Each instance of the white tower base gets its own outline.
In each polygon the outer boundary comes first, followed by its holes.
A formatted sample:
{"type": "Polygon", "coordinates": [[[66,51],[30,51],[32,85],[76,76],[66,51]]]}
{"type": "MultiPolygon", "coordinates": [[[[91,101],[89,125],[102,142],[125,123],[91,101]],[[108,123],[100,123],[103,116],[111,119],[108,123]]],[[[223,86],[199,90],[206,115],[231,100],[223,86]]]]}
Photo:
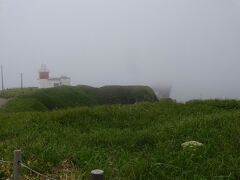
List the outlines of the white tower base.
{"type": "Polygon", "coordinates": [[[39,88],[49,88],[49,80],[47,79],[40,79],[39,82],[39,88]]]}

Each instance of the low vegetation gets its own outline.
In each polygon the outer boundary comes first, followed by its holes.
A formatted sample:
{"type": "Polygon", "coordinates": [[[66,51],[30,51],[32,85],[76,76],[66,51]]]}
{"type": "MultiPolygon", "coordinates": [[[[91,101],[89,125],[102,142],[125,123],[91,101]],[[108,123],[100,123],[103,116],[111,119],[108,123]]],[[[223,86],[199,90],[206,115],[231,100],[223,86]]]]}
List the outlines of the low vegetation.
{"type": "Polygon", "coordinates": [[[151,102],[158,101],[154,92],[150,87],[144,86],[105,86],[100,88],[96,88],[88,86],[76,86],[75,87],[67,86],[45,89],[34,89],[30,88],[21,90],[22,89],[16,89],[4,91],[2,94],[2,97],[14,98],[5,106],[4,111],[11,112],[34,111],[42,111],[73,107],[80,106],[89,106],[109,104],[133,104],[133,103],[149,101],[151,102]]]}
{"type": "Polygon", "coordinates": [[[3,91],[0,91],[0,97],[3,98],[8,98],[6,99],[18,97],[24,95],[29,95],[34,93],[39,90],[38,88],[34,87],[30,88],[26,88],[20,89],[22,88],[17,88],[7,89],[3,91]]]}
{"type": "MultiPolygon", "coordinates": [[[[33,168],[39,171],[57,178],[64,174],[70,175],[76,179],[88,179],[90,170],[98,168],[103,169],[105,173],[106,179],[152,180],[167,179],[236,179],[240,179],[240,102],[232,100],[211,100],[207,101],[194,101],[184,104],[171,101],[149,102],[130,105],[107,105],[91,107],[79,107],[42,112],[26,112],[10,113],[4,112],[0,113],[0,159],[11,160],[13,150],[21,149],[23,153],[23,161],[33,168]],[[204,145],[196,149],[183,149],[181,144],[187,141],[198,141],[204,145]]],[[[10,173],[9,168],[0,165],[0,178],[5,179],[10,173]]],[[[32,176],[27,172],[23,171],[23,175],[32,176]]],[[[34,103],[29,100],[26,104],[34,103]]]]}

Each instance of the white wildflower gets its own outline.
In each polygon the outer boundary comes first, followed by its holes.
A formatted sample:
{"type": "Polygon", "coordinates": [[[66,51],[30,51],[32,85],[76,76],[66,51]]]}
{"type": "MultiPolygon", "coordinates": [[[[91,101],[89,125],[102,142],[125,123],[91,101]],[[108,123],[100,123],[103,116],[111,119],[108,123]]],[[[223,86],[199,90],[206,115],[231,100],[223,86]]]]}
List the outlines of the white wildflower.
{"type": "Polygon", "coordinates": [[[203,144],[199,142],[195,141],[187,141],[189,142],[185,142],[180,145],[184,148],[183,149],[190,147],[188,148],[194,148],[203,146],[203,144]]]}

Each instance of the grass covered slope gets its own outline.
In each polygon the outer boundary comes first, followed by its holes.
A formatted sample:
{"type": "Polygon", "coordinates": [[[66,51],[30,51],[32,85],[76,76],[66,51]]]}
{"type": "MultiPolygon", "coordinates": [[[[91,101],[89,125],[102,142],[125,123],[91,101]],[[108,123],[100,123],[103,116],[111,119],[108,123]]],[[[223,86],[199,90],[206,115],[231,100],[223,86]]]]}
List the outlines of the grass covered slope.
{"type": "Polygon", "coordinates": [[[80,85],[82,86],[63,86],[54,88],[42,89],[36,89],[32,91],[27,91],[27,92],[19,90],[11,91],[6,91],[5,94],[6,95],[14,97],[15,98],[6,105],[5,110],[9,112],[34,111],[32,110],[41,111],[63,108],[81,106],[89,106],[107,104],[132,104],[136,102],[151,101],[149,102],[158,101],[153,91],[150,87],[144,86],[106,86],[101,88],[97,88],[86,86],[80,85]]]}
{"type": "MultiPolygon", "coordinates": [[[[162,101],[157,103],[147,103],[131,105],[124,105],[102,106],[90,108],[74,108],[66,110],[61,110],[49,112],[7,113],[0,113],[0,159],[11,160],[13,149],[22,149],[23,153],[23,161],[28,163],[28,165],[44,173],[60,174],[64,170],[63,164],[67,162],[70,164],[69,169],[80,179],[88,179],[90,170],[98,168],[105,170],[106,179],[152,180],[167,179],[240,179],[240,145],[239,141],[240,133],[240,106],[238,101],[196,101],[185,104],[181,104],[168,101],[162,101]],[[201,148],[194,150],[182,150],[181,143],[191,140],[199,141],[204,144],[201,148]]],[[[2,172],[2,176],[7,175],[2,172]]]]}
{"type": "Polygon", "coordinates": [[[39,90],[39,89],[35,87],[31,87],[29,88],[22,88],[24,89],[18,88],[6,89],[2,91],[1,89],[0,92],[0,97],[3,98],[8,98],[6,99],[17,97],[24,95],[30,95],[34,93],[39,90]]]}
{"type": "Polygon", "coordinates": [[[157,98],[154,92],[150,87],[146,86],[105,86],[100,88],[99,87],[98,94],[99,94],[98,98],[98,102],[101,104],[133,104],[137,102],[152,101],[157,101],[157,98]]]}

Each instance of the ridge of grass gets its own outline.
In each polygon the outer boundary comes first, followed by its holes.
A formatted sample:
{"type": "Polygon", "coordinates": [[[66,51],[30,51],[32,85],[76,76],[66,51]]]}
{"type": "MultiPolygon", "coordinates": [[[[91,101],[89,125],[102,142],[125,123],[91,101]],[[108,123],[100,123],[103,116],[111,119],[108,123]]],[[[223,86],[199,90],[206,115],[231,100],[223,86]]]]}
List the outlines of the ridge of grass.
{"type": "Polygon", "coordinates": [[[58,109],[74,107],[79,106],[91,106],[109,104],[133,104],[137,102],[151,101],[150,102],[158,101],[154,92],[150,87],[144,86],[106,86],[99,88],[89,87],[91,86],[78,85],[80,86],[64,86],[52,88],[44,89],[27,89],[5,90],[1,97],[12,97],[12,99],[8,102],[3,110],[7,112],[35,111],[42,111],[58,109]]]}

